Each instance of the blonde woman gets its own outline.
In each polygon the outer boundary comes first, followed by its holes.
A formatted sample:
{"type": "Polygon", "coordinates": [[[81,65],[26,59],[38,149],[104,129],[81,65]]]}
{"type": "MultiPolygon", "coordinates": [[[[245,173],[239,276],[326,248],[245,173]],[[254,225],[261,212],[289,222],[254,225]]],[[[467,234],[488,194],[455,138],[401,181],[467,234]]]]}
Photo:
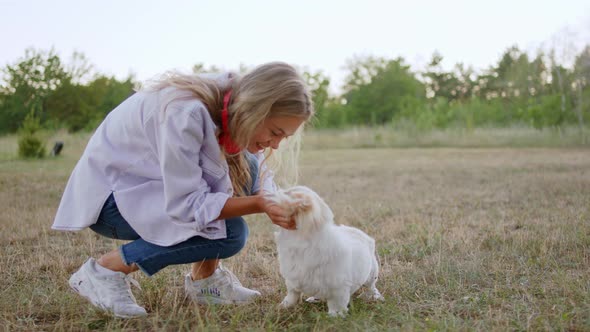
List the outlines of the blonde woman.
{"type": "Polygon", "coordinates": [[[218,261],[235,255],[244,247],[249,230],[242,216],[264,212],[274,224],[289,229],[295,227],[292,218],[287,212],[266,199],[261,193],[274,190],[271,170],[264,171],[264,149],[277,149],[283,139],[300,133],[302,126],[314,115],[310,95],[301,77],[292,66],[282,63],[269,63],[258,67],[242,77],[231,74],[204,76],[173,74],[134,94],[113,110],[98,127],[73,171],[67,184],[52,229],[74,231],[88,227],[103,236],[131,241],[97,259],[90,258],[68,280],[72,289],[98,307],[112,312],[119,317],[146,316],[146,310],[137,304],[130,289],[130,273],[139,270],[150,276],[169,265],[192,263],[192,271],[185,276],[185,291],[190,298],[199,303],[248,303],[261,294],[256,291],[243,287],[236,277],[218,261]]]}

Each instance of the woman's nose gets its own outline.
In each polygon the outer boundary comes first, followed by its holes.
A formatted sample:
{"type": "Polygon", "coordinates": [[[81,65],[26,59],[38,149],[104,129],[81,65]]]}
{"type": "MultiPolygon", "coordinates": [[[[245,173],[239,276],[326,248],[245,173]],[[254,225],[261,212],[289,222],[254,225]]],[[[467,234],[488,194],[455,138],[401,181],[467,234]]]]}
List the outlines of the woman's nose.
{"type": "Polygon", "coordinates": [[[270,147],[275,150],[278,149],[280,142],[283,139],[281,138],[272,138],[270,142],[270,147]]]}

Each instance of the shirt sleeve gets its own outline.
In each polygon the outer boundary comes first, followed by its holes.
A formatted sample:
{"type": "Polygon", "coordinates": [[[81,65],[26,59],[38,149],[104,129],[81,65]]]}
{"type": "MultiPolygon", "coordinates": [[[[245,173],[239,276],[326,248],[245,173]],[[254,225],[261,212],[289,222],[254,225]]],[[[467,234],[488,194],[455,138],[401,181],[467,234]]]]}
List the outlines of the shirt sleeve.
{"type": "Polygon", "coordinates": [[[157,146],[164,190],[165,209],[167,214],[176,221],[185,222],[195,222],[196,230],[201,231],[208,227],[209,223],[216,220],[230,195],[223,192],[211,192],[211,187],[203,177],[203,170],[201,166],[205,162],[211,162],[200,159],[200,151],[203,145],[204,137],[204,128],[202,116],[198,112],[184,108],[175,108],[173,104],[169,104],[159,126],[157,146]]]}

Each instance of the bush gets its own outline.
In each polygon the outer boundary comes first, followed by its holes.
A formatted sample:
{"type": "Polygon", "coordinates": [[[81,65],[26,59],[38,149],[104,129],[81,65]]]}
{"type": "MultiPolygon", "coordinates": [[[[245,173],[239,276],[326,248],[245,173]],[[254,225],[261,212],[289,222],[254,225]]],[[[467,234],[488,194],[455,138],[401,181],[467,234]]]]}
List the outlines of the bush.
{"type": "Polygon", "coordinates": [[[30,112],[26,117],[19,132],[18,145],[18,155],[22,158],[43,158],[46,152],[45,147],[38,135],[38,131],[41,129],[39,117],[34,116],[34,112],[30,112]]]}

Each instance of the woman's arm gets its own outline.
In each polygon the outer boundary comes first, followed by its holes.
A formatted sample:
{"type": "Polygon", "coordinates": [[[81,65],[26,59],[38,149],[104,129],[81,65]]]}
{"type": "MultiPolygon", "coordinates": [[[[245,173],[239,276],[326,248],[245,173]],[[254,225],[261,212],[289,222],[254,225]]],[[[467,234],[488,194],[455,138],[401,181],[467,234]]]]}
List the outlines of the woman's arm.
{"type": "Polygon", "coordinates": [[[239,197],[233,197],[228,199],[222,209],[220,214],[217,219],[224,219],[258,213],[266,213],[273,223],[281,227],[288,229],[295,229],[295,223],[293,217],[287,211],[261,195],[253,195],[255,196],[239,197]]]}

